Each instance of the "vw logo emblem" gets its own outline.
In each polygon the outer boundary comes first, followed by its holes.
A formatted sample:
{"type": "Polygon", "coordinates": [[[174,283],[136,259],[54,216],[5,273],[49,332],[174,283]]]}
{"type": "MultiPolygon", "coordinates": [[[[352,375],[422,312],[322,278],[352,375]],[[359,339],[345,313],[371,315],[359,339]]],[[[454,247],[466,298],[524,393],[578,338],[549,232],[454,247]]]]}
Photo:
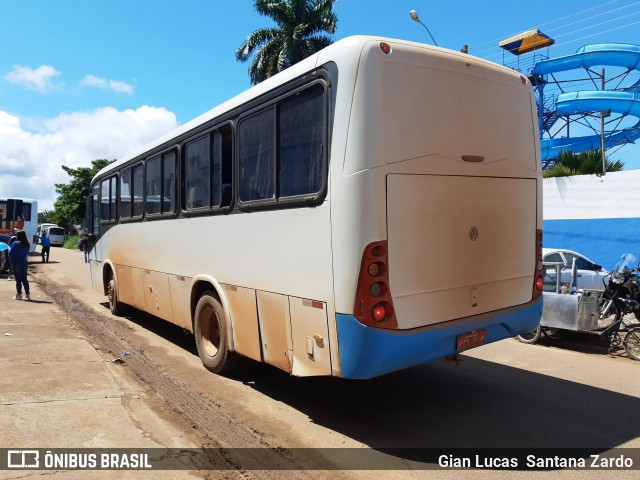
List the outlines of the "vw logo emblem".
{"type": "Polygon", "coordinates": [[[478,238],[479,234],[479,233],[478,229],[474,226],[470,228],[469,234],[469,238],[473,241],[474,241],[478,238]]]}

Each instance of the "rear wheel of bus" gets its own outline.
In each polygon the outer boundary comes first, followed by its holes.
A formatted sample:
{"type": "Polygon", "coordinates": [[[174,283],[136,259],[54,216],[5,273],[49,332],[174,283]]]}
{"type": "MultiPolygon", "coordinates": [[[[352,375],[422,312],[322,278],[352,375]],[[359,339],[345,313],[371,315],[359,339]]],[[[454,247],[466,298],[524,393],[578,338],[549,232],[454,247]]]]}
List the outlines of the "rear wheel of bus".
{"type": "Polygon", "coordinates": [[[194,332],[198,354],[204,366],[209,370],[215,373],[222,373],[237,367],[239,356],[228,348],[228,333],[224,310],[212,291],[206,291],[201,295],[195,308],[194,323],[194,332]]]}

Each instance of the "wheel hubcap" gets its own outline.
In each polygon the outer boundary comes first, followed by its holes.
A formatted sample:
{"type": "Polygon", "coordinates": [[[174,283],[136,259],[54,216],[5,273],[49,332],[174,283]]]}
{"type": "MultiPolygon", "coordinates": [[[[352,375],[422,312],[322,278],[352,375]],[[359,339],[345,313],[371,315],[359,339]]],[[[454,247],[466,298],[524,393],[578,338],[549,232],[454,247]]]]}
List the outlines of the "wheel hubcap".
{"type": "Polygon", "coordinates": [[[207,355],[213,357],[218,353],[220,344],[220,335],[218,318],[213,308],[208,308],[203,312],[203,316],[201,324],[202,345],[207,355]]]}

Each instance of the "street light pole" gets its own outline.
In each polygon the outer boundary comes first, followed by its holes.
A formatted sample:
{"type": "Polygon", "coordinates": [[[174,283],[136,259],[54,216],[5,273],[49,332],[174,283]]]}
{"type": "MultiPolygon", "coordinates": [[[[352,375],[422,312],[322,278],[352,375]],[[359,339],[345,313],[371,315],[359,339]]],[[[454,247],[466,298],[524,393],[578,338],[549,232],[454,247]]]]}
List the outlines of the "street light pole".
{"type": "MultiPolygon", "coordinates": [[[[610,114],[610,111],[608,114],[604,111],[600,113],[601,143],[601,154],[602,160],[603,176],[606,172],[605,158],[606,160],[605,151],[604,125],[605,123],[604,118],[610,114]]],[[[605,77],[605,70],[603,67],[602,72],[602,90],[604,90],[606,86],[605,77]]]]}
{"type": "Polygon", "coordinates": [[[411,10],[409,13],[411,19],[422,25],[427,31],[433,42],[435,46],[438,46],[433,36],[428,28],[420,19],[417,12],[415,10],[411,10]]]}

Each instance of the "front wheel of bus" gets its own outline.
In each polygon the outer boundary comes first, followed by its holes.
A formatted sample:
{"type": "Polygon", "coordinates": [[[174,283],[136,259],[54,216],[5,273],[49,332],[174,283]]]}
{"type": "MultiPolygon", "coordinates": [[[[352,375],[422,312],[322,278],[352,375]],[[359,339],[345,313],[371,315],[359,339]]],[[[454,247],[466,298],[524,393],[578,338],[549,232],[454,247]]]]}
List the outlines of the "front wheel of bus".
{"type": "Polygon", "coordinates": [[[111,277],[107,285],[107,294],[109,305],[110,310],[113,314],[117,316],[121,316],[125,315],[126,311],[126,307],[123,303],[119,301],[117,287],[114,279],[111,277]]]}
{"type": "Polygon", "coordinates": [[[238,355],[228,348],[228,333],[223,306],[215,299],[213,291],[206,291],[199,299],[195,309],[194,332],[198,354],[204,366],[209,370],[215,373],[222,373],[230,370],[238,364],[238,355]]]}

